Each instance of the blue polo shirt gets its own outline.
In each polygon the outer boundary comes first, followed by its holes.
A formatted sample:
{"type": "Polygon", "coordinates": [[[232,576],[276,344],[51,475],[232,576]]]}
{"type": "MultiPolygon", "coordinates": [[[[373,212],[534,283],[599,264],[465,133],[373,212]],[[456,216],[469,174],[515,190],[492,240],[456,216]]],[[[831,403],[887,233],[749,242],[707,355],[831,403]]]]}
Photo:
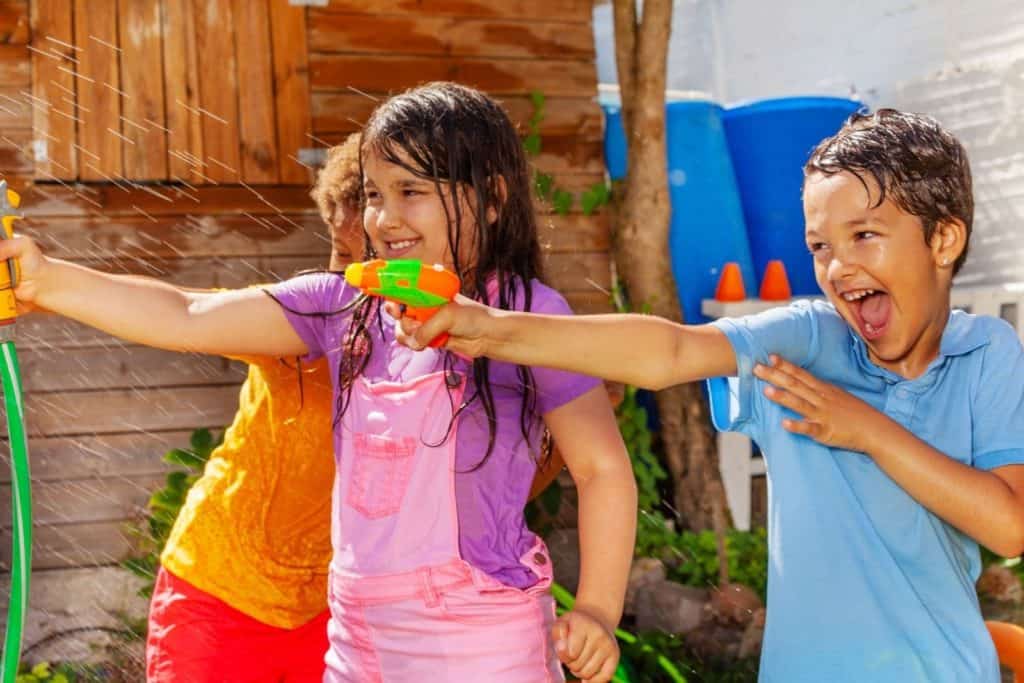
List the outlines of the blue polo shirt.
{"type": "Polygon", "coordinates": [[[997,657],[979,611],[974,585],[981,569],[976,542],[931,513],[898,486],[866,454],[829,447],[782,429],[782,417],[795,415],[764,397],[765,383],[752,374],[753,366],[775,353],[864,400],[949,457],[982,470],[1024,462],[1024,352],[1014,330],[1005,321],[953,311],[940,343],[940,353],[923,375],[910,381],[871,363],[864,344],[827,302],[799,303],[745,318],[720,320],[712,323],[726,334],[736,353],[739,377],[729,380],[730,391],[711,390],[716,426],[748,434],[764,451],[769,485],[769,544],[768,609],[759,680],[769,683],[836,682],[877,683],[999,683],[997,657]]]}

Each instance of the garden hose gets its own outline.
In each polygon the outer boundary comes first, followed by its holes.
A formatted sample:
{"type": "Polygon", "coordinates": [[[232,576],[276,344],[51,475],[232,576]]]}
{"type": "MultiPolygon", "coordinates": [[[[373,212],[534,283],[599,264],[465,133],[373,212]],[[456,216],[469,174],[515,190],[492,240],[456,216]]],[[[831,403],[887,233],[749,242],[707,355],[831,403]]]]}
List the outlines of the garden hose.
{"type": "MultiPolygon", "coordinates": [[[[553,582],[551,586],[552,593],[559,607],[559,612],[571,610],[575,602],[574,596],[565,587],[553,582]]],[[[657,661],[660,667],[674,683],[687,683],[686,679],[674,664],[663,654],[657,653],[657,661]]],[[[612,679],[612,683],[632,683],[624,661],[620,663],[612,679]]],[[[621,629],[615,629],[615,635],[618,640],[630,645],[635,645],[638,641],[637,636],[621,629]]],[[[643,644],[642,648],[646,653],[654,654],[653,648],[649,645],[643,644]]]]}
{"type": "MultiPolygon", "coordinates": [[[[19,268],[16,262],[9,260],[6,268],[0,268],[0,370],[9,442],[12,474],[12,543],[10,596],[0,668],[1,683],[15,683],[18,672],[22,645],[22,637],[27,608],[31,562],[32,528],[30,477],[22,395],[22,384],[14,340],[17,309],[13,290],[18,281],[19,268]]],[[[7,189],[6,181],[0,181],[0,213],[3,229],[0,233],[0,240],[13,237],[13,221],[19,217],[10,212],[19,205],[20,199],[16,193],[7,189]]]]}

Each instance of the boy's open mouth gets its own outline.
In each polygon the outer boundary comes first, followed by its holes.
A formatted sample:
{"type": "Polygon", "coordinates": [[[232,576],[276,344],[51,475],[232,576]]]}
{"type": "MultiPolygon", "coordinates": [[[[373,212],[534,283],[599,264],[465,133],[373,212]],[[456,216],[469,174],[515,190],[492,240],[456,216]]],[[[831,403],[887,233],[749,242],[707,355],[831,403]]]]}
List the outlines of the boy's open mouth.
{"type": "Polygon", "coordinates": [[[879,338],[884,334],[888,327],[891,315],[891,296],[886,292],[875,289],[859,289],[844,292],[840,295],[847,304],[855,319],[859,330],[864,339],[868,341],[873,341],[879,338]]]}

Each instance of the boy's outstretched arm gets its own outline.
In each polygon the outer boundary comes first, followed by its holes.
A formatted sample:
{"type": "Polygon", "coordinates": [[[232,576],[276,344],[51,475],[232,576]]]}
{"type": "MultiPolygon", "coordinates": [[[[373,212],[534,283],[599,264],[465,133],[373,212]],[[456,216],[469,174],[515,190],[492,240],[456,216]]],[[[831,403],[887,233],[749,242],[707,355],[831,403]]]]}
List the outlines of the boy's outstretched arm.
{"type": "Polygon", "coordinates": [[[43,256],[31,238],[17,237],[11,240],[0,240],[0,259],[19,258],[21,268],[21,282],[14,292],[19,303],[33,305],[81,322],[123,339],[159,348],[222,355],[240,355],[251,354],[289,356],[307,354],[306,345],[288,322],[279,305],[257,289],[216,292],[191,291],[147,277],[108,274],[67,262],[43,256]]]}
{"type": "Polygon", "coordinates": [[[736,375],[735,353],[724,333],[711,326],[680,325],[654,316],[631,314],[557,316],[497,310],[460,296],[423,324],[403,317],[398,335],[400,341],[414,348],[424,348],[431,339],[445,331],[451,336],[445,348],[470,357],[484,356],[527,366],[543,366],[586,374],[653,390],[710,377],[736,375]]]}
{"type": "Polygon", "coordinates": [[[927,509],[993,551],[1005,557],[1015,557],[1024,553],[1024,465],[1009,465],[985,471],[969,466],[939,451],[881,412],[847,392],[778,357],[773,357],[771,366],[756,365],[754,374],[770,384],[764,391],[769,399],[796,412],[802,419],[785,419],[781,425],[789,431],[805,435],[823,444],[868,454],[890,478],[927,509]]]}

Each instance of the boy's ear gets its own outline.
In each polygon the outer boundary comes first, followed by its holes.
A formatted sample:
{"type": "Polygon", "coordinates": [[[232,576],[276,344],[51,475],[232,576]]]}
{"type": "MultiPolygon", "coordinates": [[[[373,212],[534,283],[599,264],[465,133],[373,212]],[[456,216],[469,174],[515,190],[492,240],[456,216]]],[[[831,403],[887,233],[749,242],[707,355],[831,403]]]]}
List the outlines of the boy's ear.
{"type": "Polygon", "coordinates": [[[951,219],[938,224],[932,236],[931,247],[936,264],[941,268],[953,268],[957,260],[967,247],[967,229],[961,221],[956,219],[951,219]]]}

